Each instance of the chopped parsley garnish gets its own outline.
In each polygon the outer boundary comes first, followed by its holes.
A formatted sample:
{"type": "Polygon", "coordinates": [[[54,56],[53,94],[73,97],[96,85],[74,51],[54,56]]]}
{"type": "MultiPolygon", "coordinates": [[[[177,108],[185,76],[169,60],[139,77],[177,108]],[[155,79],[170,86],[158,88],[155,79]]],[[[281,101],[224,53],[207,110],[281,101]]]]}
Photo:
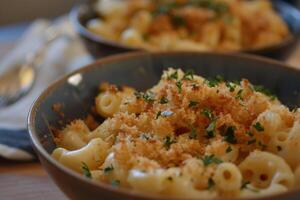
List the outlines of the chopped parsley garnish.
{"type": "Polygon", "coordinates": [[[189,106],[189,108],[194,107],[196,107],[199,103],[200,102],[194,101],[190,101],[189,106]]]}
{"type": "Polygon", "coordinates": [[[236,97],[234,98],[238,99],[243,100],[242,94],[243,90],[244,89],[240,89],[237,93],[236,97]]]}
{"type": "Polygon", "coordinates": [[[263,150],[268,146],[264,144],[260,141],[259,140],[258,144],[263,150]]]}
{"type": "Polygon", "coordinates": [[[234,19],[233,15],[229,15],[231,14],[224,16],[223,19],[224,23],[227,24],[232,24],[232,23],[234,19]]]}
{"type": "Polygon", "coordinates": [[[155,119],[157,119],[161,116],[161,112],[160,110],[157,114],[155,119]]]}
{"type": "Polygon", "coordinates": [[[191,133],[190,131],[189,138],[192,139],[196,139],[197,137],[197,132],[195,128],[192,128],[191,133]]]}
{"type": "Polygon", "coordinates": [[[281,151],[282,149],[282,147],[281,146],[277,146],[277,151],[281,151]]]}
{"type": "Polygon", "coordinates": [[[120,186],[120,181],[118,180],[113,180],[111,183],[111,184],[113,187],[117,187],[120,186]]]}
{"type": "Polygon", "coordinates": [[[178,71],[177,70],[168,76],[168,80],[174,79],[177,80],[178,78],[178,71]]]}
{"type": "Polygon", "coordinates": [[[194,71],[192,70],[187,70],[184,75],[182,79],[185,80],[193,80],[194,78],[194,71]]]}
{"type": "Polygon", "coordinates": [[[226,127],[222,134],[224,138],[225,141],[231,144],[236,144],[237,142],[236,138],[235,137],[235,132],[236,128],[233,126],[228,126],[230,127],[226,127]]]}
{"type": "Polygon", "coordinates": [[[211,110],[207,108],[204,108],[202,112],[202,114],[208,118],[210,120],[214,120],[214,116],[211,110]]]}
{"type": "Polygon", "coordinates": [[[228,146],[226,150],[226,153],[230,153],[232,151],[232,147],[230,146],[228,146]]]}
{"type": "Polygon", "coordinates": [[[180,94],[182,91],[182,82],[181,81],[177,81],[176,84],[177,87],[180,94]]]}
{"type": "Polygon", "coordinates": [[[224,79],[222,76],[218,75],[214,78],[209,78],[204,81],[209,87],[214,87],[218,85],[225,80],[224,79]]]}
{"type": "Polygon", "coordinates": [[[156,99],[154,99],[155,96],[153,92],[149,91],[145,93],[144,92],[143,97],[144,101],[148,102],[152,102],[156,99]]]}
{"type": "Polygon", "coordinates": [[[151,136],[144,133],[143,132],[140,136],[141,139],[146,140],[150,140],[151,138],[151,136]]]}
{"type": "Polygon", "coordinates": [[[251,137],[255,136],[254,135],[252,132],[248,131],[245,133],[251,137]]]}
{"type": "Polygon", "coordinates": [[[134,96],[135,95],[137,99],[141,99],[143,95],[143,93],[141,92],[136,92],[138,91],[134,92],[134,96]]]}
{"type": "Polygon", "coordinates": [[[111,164],[111,166],[104,168],[103,172],[105,173],[103,174],[107,174],[106,175],[113,171],[114,169],[114,168],[111,164]]]}
{"type": "Polygon", "coordinates": [[[195,89],[199,89],[199,84],[195,83],[194,83],[190,86],[192,86],[192,89],[197,90],[195,89]]]}
{"type": "Polygon", "coordinates": [[[173,143],[176,143],[175,139],[174,141],[170,136],[167,136],[164,140],[164,146],[168,151],[170,147],[173,143]]]}
{"type": "Polygon", "coordinates": [[[216,157],[212,154],[212,155],[207,156],[207,155],[202,158],[202,160],[204,164],[204,166],[207,166],[213,163],[218,164],[222,163],[223,161],[216,157]]]}
{"type": "Polygon", "coordinates": [[[171,17],[172,22],[175,26],[180,27],[181,26],[185,26],[186,24],[186,22],[184,18],[180,16],[176,15],[170,15],[171,17]]]}
{"type": "Polygon", "coordinates": [[[208,187],[207,188],[208,190],[212,189],[213,186],[214,188],[215,183],[211,177],[208,179],[208,187]]]}
{"type": "Polygon", "coordinates": [[[252,126],[259,132],[260,132],[264,131],[264,127],[259,123],[261,122],[257,122],[252,126]]]}
{"type": "Polygon", "coordinates": [[[241,187],[241,190],[246,189],[250,190],[254,192],[259,192],[259,190],[254,188],[250,188],[247,186],[251,183],[248,181],[247,181],[243,183],[241,187]]]}
{"type": "Polygon", "coordinates": [[[169,101],[164,95],[160,100],[160,104],[165,104],[169,102],[169,101]]]}
{"type": "Polygon", "coordinates": [[[216,121],[217,120],[213,120],[208,126],[206,129],[206,133],[208,138],[213,138],[215,135],[216,121]]]}
{"type": "Polygon", "coordinates": [[[249,145],[254,144],[252,143],[256,143],[256,139],[251,139],[253,140],[250,140],[246,143],[249,145]]]}
{"type": "Polygon", "coordinates": [[[248,188],[247,187],[250,183],[250,181],[247,181],[243,183],[241,187],[241,190],[248,188]]]}
{"type": "Polygon", "coordinates": [[[84,176],[88,178],[92,178],[92,175],[89,169],[89,168],[86,163],[82,162],[82,169],[84,176]]]}
{"type": "Polygon", "coordinates": [[[231,82],[226,82],[226,84],[225,84],[227,88],[228,88],[230,92],[234,92],[236,87],[236,84],[235,84],[231,82]]]}
{"type": "Polygon", "coordinates": [[[144,101],[149,102],[149,103],[154,101],[155,100],[154,98],[155,96],[153,92],[149,91],[145,93],[141,92],[134,92],[134,96],[135,95],[137,99],[142,99],[143,97],[144,101]]]}
{"type": "Polygon", "coordinates": [[[215,12],[219,15],[223,14],[224,13],[229,11],[229,7],[227,3],[223,2],[220,2],[212,0],[190,0],[189,3],[190,4],[196,6],[198,6],[204,8],[209,9],[215,12]]]}
{"type": "Polygon", "coordinates": [[[275,100],[277,98],[271,91],[260,85],[253,85],[253,87],[252,87],[254,91],[262,93],[269,97],[271,100],[275,100]]]}

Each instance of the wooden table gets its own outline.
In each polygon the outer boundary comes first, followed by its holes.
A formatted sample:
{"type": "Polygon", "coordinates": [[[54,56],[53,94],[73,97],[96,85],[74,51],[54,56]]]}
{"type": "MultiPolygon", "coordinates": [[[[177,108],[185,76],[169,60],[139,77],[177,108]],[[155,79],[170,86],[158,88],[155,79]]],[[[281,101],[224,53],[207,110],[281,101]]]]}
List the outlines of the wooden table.
{"type": "MultiPolygon", "coordinates": [[[[5,160],[0,160],[0,199],[7,200],[22,200],[26,199],[35,200],[63,200],[67,199],[59,190],[50,179],[46,173],[38,162],[27,163],[19,162],[9,162],[5,160]]],[[[15,39],[19,37],[27,26],[21,25],[17,27],[11,27],[6,30],[7,35],[3,34],[1,36],[1,28],[0,31],[0,59],[15,46],[15,39]],[[6,39],[6,37],[10,39],[6,39]]],[[[300,43],[297,49],[289,60],[288,63],[296,68],[300,69],[300,43]]]]}

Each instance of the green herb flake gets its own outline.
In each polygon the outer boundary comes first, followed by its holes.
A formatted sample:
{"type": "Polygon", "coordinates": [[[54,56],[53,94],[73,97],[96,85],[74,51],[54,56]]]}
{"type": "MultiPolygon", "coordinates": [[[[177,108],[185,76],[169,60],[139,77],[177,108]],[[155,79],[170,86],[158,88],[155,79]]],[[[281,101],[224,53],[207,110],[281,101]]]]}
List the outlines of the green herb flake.
{"type": "Polygon", "coordinates": [[[195,83],[194,83],[191,85],[193,90],[195,90],[199,89],[199,84],[195,83]]]}
{"type": "Polygon", "coordinates": [[[211,177],[208,179],[208,185],[207,189],[209,190],[213,188],[215,184],[215,183],[211,177]]]}
{"type": "Polygon", "coordinates": [[[258,144],[263,150],[268,146],[264,144],[260,141],[259,140],[258,144]]]}
{"type": "Polygon", "coordinates": [[[218,75],[214,78],[209,78],[204,81],[204,83],[205,83],[210,87],[215,87],[221,83],[222,82],[224,82],[224,78],[222,76],[218,75]]]}
{"type": "Polygon", "coordinates": [[[114,170],[114,168],[111,164],[111,166],[104,168],[104,170],[103,171],[105,175],[109,174],[110,173],[114,170]]]}
{"type": "Polygon", "coordinates": [[[192,128],[192,129],[189,135],[189,139],[196,139],[197,137],[197,132],[195,128],[192,128]]]}
{"type": "Polygon", "coordinates": [[[143,93],[141,92],[136,92],[138,91],[134,92],[134,96],[135,95],[137,99],[141,99],[143,95],[143,93]]]}
{"type": "Polygon", "coordinates": [[[259,123],[261,122],[257,122],[252,126],[259,132],[260,132],[264,131],[264,127],[259,123]]]}
{"type": "Polygon", "coordinates": [[[242,94],[243,90],[244,89],[240,89],[237,93],[236,97],[234,98],[241,100],[243,100],[242,94]]]}
{"type": "Polygon", "coordinates": [[[186,22],[184,18],[180,16],[176,15],[171,15],[171,19],[173,24],[178,27],[183,26],[187,25],[186,24],[186,22]]]}
{"type": "Polygon", "coordinates": [[[166,136],[168,137],[165,137],[164,142],[164,147],[168,150],[169,150],[171,145],[174,143],[176,143],[175,139],[174,141],[170,136],[166,136]]]}
{"type": "Polygon", "coordinates": [[[245,133],[251,137],[255,136],[254,135],[252,132],[248,131],[245,133]]]}
{"type": "Polygon", "coordinates": [[[170,175],[169,177],[167,177],[168,182],[169,181],[173,181],[173,179],[170,175]]]}
{"type": "Polygon", "coordinates": [[[113,180],[111,183],[112,186],[115,187],[119,187],[120,185],[120,181],[118,180],[113,180]]]}
{"type": "Polygon", "coordinates": [[[202,114],[208,118],[208,119],[212,121],[213,119],[214,121],[214,116],[211,110],[207,108],[204,108],[201,114],[202,114]]]}
{"type": "Polygon", "coordinates": [[[164,95],[160,100],[160,104],[167,104],[169,101],[164,95]]]}
{"type": "Polygon", "coordinates": [[[250,188],[247,186],[251,183],[248,181],[247,181],[243,183],[241,187],[241,190],[247,189],[257,193],[258,191],[259,193],[259,190],[254,188],[250,188]]]}
{"type": "Polygon", "coordinates": [[[187,70],[184,75],[182,79],[185,80],[193,80],[194,78],[194,71],[192,70],[187,70]]]}
{"type": "Polygon", "coordinates": [[[199,102],[195,101],[190,101],[188,108],[189,106],[189,108],[196,107],[198,106],[199,102]]]}
{"type": "Polygon", "coordinates": [[[161,111],[160,111],[156,114],[156,118],[154,119],[158,119],[161,115],[161,111]]]}
{"type": "Polygon", "coordinates": [[[146,140],[150,140],[151,138],[151,136],[144,133],[143,132],[140,136],[141,139],[146,140]]]}
{"type": "Polygon", "coordinates": [[[234,19],[233,15],[225,15],[223,18],[224,23],[228,25],[232,24],[232,23],[234,19]]]}
{"type": "Polygon", "coordinates": [[[228,146],[226,150],[226,153],[230,153],[232,151],[232,147],[230,146],[228,146]]]}
{"type": "Polygon", "coordinates": [[[181,81],[177,81],[176,83],[177,89],[178,87],[178,92],[181,93],[182,91],[182,82],[181,81]]]}
{"type": "Polygon", "coordinates": [[[246,143],[249,145],[256,143],[256,139],[251,139],[253,140],[250,140],[246,143]]]}
{"type": "Polygon", "coordinates": [[[177,70],[168,76],[168,80],[174,79],[175,80],[179,79],[178,78],[178,71],[177,70]]]}
{"type": "Polygon", "coordinates": [[[272,101],[276,99],[277,98],[271,91],[260,85],[253,85],[252,87],[254,91],[259,92],[263,94],[264,94],[270,98],[271,101],[272,99],[272,101]]]}
{"type": "Polygon", "coordinates": [[[219,164],[223,162],[223,161],[216,157],[212,154],[212,155],[207,156],[207,155],[202,158],[202,160],[204,164],[204,166],[207,166],[214,163],[217,164],[219,164]]]}
{"type": "Polygon", "coordinates": [[[83,175],[88,178],[92,178],[92,175],[89,169],[89,168],[86,163],[82,162],[82,167],[83,175]]]}
{"type": "Polygon", "coordinates": [[[234,126],[230,126],[224,129],[226,130],[222,133],[223,136],[225,141],[231,144],[236,144],[237,142],[236,138],[235,137],[235,132],[236,128],[234,126]]]}
{"type": "Polygon", "coordinates": [[[282,149],[282,147],[280,146],[275,147],[277,148],[277,151],[281,151],[282,149]]]}
{"type": "Polygon", "coordinates": [[[205,131],[206,131],[207,137],[209,138],[213,138],[215,135],[216,121],[217,120],[213,120],[208,126],[205,131]]]}
{"type": "Polygon", "coordinates": [[[235,84],[231,82],[226,82],[225,84],[227,88],[228,88],[230,92],[234,92],[236,87],[236,84],[235,84]]]}
{"type": "Polygon", "coordinates": [[[250,183],[250,181],[248,181],[244,182],[241,186],[241,190],[248,188],[247,187],[250,183]]]}
{"type": "Polygon", "coordinates": [[[155,98],[155,94],[153,92],[149,91],[145,93],[142,95],[142,96],[145,102],[151,103],[152,102],[156,99],[153,98],[155,98]]]}

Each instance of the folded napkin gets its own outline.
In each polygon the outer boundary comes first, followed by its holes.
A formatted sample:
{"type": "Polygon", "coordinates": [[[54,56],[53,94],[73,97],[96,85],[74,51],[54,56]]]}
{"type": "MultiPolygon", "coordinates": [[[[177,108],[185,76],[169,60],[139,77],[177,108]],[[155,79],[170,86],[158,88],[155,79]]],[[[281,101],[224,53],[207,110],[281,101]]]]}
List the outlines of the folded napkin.
{"type": "MultiPolygon", "coordinates": [[[[65,16],[54,23],[59,28],[63,29],[64,34],[68,34],[71,39],[66,39],[66,37],[62,37],[53,42],[49,47],[48,51],[42,66],[39,71],[37,79],[32,91],[16,103],[6,108],[0,110],[0,156],[13,160],[31,160],[35,158],[34,153],[31,147],[29,136],[26,129],[26,121],[29,109],[32,103],[45,88],[52,82],[65,74],[91,62],[92,59],[87,52],[75,34],[70,23],[65,16]]],[[[0,74],[6,71],[8,66],[23,58],[25,54],[32,51],[33,52],[43,44],[43,35],[45,31],[52,23],[45,20],[39,20],[31,24],[18,43],[16,48],[5,57],[5,59],[0,62],[0,74]]]]}

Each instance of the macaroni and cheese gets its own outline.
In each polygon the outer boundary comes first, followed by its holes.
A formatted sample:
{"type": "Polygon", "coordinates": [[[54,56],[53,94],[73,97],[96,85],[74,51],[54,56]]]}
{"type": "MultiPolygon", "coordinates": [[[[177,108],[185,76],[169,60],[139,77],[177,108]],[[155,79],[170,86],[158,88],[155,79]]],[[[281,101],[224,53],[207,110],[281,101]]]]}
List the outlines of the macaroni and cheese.
{"type": "Polygon", "coordinates": [[[96,129],[90,129],[84,120],[75,120],[60,131],[55,140],[58,146],[51,154],[55,159],[64,165],[96,181],[100,181],[118,187],[129,188],[140,192],[165,195],[172,197],[207,199],[217,197],[257,197],[265,195],[284,192],[300,184],[300,158],[295,152],[300,151],[300,109],[290,110],[285,106],[269,91],[261,86],[252,85],[248,80],[244,79],[240,81],[226,81],[220,76],[208,79],[195,75],[191,70],[184,72],[179,69],[170,69],[164,72],[158,84],[144,92],[139,92],[132,88],[128,87],[119,88],[114,85],[106,83],[101,84],[99,95],[95,99],[95,111],[105,119],[96,129]]]}

